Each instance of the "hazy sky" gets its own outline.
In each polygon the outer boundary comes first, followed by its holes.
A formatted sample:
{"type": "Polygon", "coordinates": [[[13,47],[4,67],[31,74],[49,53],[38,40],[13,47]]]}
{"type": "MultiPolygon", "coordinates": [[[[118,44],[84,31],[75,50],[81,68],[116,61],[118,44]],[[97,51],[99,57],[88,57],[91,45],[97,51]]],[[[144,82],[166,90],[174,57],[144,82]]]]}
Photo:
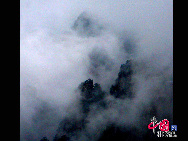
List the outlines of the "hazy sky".
{"type": "MultiPolygon", "coordinates": [[[[21,102],[21,134],[23,135],[27,130],[30,131],[33,127],[32,117],[36,112],[36,107],[40,104],[41,100],[46,102],[55,107],[60,115],[66,114],[65,110],[66,106],[79,97],[75,90],[80,83],[92,76],[88,73],[88,68],[90,64],[88,56],[92,51],[93,49],[98,48],[99,52],[107,52],[107,56],[109,56],[114,63],[113,70],[107,73],[103,74],[103,68],[101,68],[101,76],[105,78],[93,80],[100,82],[104,89],[111,85],[116,78],[121,64],[126,62],[128,58],[126,53],[123,54],[119,49],[119,37],[124,35],[128,36],[133,34],[136,43],[137,49],[136,59],[140,59],[147,58],[156,69],[159,70],[172,62],[173,38],[173,0],[85,0],[21,0],[20,5],[20,76],[21,83],[20,84],[21,92],[20,96],[21,102]],[[95,20],[106,28],[105,32],[100,37],[86,38],[80,37],[71,30],[71,27],[77,18],[83,11],[90,13],[95,20]]],[[[35,131],[32,131],[34,136],[35,131]]],[[[170,74],[173,73],[171,69],[170,74]]]]}

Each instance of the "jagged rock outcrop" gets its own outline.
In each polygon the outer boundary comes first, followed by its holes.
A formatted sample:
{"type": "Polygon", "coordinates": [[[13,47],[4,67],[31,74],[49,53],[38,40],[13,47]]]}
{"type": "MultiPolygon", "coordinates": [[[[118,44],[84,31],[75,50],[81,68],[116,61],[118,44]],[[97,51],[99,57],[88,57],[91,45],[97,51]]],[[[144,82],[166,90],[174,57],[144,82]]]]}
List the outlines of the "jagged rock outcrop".
{"type": "Polygon", "coordinates": [[[97,83],[93,84],[93,80],[89,79],[84,82],[80,84],[79,88],[81,92],[82,100],[81,98],[82,109],[84,113],[88,113],[90,110],[90,105],[92,105],[94,103],[98,103],[99,106],[105,107],[105,104],[106,106],[104,99],[103,101],[105,94],[105,92],[103,92],[99,84],[97,83]]]}
{"type": "Polygon", "coordinates": [[[120,73],[119,71],[118,78],[116,80],[115,85],[112,85],[110,89],[110,94],[112,95],[116,98],[124,98],[128,97],[129,98],[133,98],[132,85],[133,85],[131,81],[132,76],[133,72],[132,67],[132,62],[131,60],[127,60],[126,64],[122,64],[120,68],[120,73]]]}
{"type": "MultiPolygon", "coordinates": [[[[84,116],[81,116],[81,118],[77,118],[76,115],[69,117],[63,119],[60,123],[55,136],[54,141],[61,141],[59,140],[67,141],[72,137],[78,137],[81,130],[85,130],[84,129],[87,123],[87,119],[86,119],[92,105],[93,104],[94,104],[101,108],[105,108],[106,104],[104,100],[105,94],[105,92],[103,92],[99,84],[97,83],[93,84],[93,80],[89,79],[84,82],[81,83],[78,88],[79,88],[81,96],[82,96],[80,103],[82,107],[81,111],[79,112],[84,113],[84,116]]],[[[78,112],[77,114],[79,114],[78,112]]]]}
{"type": "Polygon", "coordinates": [[[84,12],[80,14],[74,23],[72,27],[73,31],[74,30],[80,35],[84,37],[95,36],[99,35],[101,31],[104,28],[100,25],[94,20],[92,18],[88,13],[84,12]]]}
{"type": "MultiPolygon", "coordinates": [[[[76,115],[73,117],[64,118],[60,123],[54,141],[58,141],[63,140],[63,141],[74,140],[97,140],[95,141],[112,140],[158,140],[158,137],[154,135],[151,131],[147,129],[147,126],[150,121],[150,118],[154,116],[158,117],[160,109],[157,109],[158,105],[157,105],[151,101],[150,105],[145,105],[148,108],[145,107],[141,114],[137,114],[138,120],[135,122],[139,123],[132,126],[123,124],[122,125],[111,120],[103,124],[99,124],[98,128],[90,124],[94,124],[90,121],[96,119],[102,123],[104,120],[103,113],[107,113],[111,106],[108,101],[108,95],[102,90],[101,86],[97,83],[94,84],[92,79],[88,79],[80,84],[78,88],[81,96],[80,102],[81,108],[78,114],[82,113],[81,118],[77,118],[76,115]],[[93,126],[92,132],[87,132],[87,130],[93,126]],[[94,114],[99,112],[99,118],[94,114]]],[[[113,100],[117,100],[117,102],[126,102],[125,97],[130,99],[134,98],[134,93],[132,89],[134,83],[132,82],[133,70],[133,63],[136,63],[131,60],[127,60],[126,63],[121,65],[119,73],[114,85],[110,89],[110,94],[115,97],[113,100]]],[[[166,117],[172,121],[172,119],[168,115],[164,115],[160,118],[166,117]]],[[[119,113],[119,116],[124,116],[126,117],[124,113],[123,114],[119,113]]],[[[117,107],[115,105],[115,111],[118,111],[117,107]]],[[[128,114],[129,111],[123,111],[128,114]]],[[[167,90],[168,91],[164,93],[171,92],[167,90]]],[[[144,105],[140,105],[143,107],[144,105]]],[[[111,109],[114,110],[114,108],[111,109]]]]}

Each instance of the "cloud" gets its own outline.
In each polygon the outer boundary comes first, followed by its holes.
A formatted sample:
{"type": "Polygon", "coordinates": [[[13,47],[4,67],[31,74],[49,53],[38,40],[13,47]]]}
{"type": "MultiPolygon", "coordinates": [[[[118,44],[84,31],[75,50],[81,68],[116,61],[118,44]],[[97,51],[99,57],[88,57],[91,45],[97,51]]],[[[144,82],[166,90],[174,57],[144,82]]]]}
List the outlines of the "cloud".
{"type": "Polygon", "coordinates": [[[173,68],[172,61],[173,53],[172,1],[164,1],[160,0],[156,1],[141,0],[125,1],[92,1],[88,0],[82,1],[78,0],[66,1],[32,1],[28,0],[26,1],[21,1],[20,25],[21,29],[20,40],[20,70],[21,128],[21,140],[40,140],[43,136],[47,136],[51,141],[54,136],[60,122],[70,116],[80,113],[81,106],[79,102],[81,98],[80,94],[77,90],[80,84],[89,78],[93,79],[94,83],[98,83],[106,94],[105,100],[111,107],[105,110],[99,108],[94,104],[90,107],[91,111],[87,118],[88,124],[86,124],[86,130],[80,131],[79,138],[88,140],[88,133],[90,138],[99,137],[105,129],[108,123],[112,122],[117,125],[133,126],[135,121],[141,123],[140,128],[148,123],[141,116],[145,113],[149,118],[152,105],[157,108],[158,114],[160,110],[162,115],[158,118],[162,118],[166,115],[171,115],[172,103],[172,87],[170,83],[173,79],[173,68]],[[132,101],[128,99],[114,99],[110,94],[111,85],[115,85],[121,65],[126,63],[127,59],[132,59],[134,63],[133,67],[134,73],[131,81],[135,83],[133,90],[136,96],[132,101]],[[89,19],[88,27],[84,29],[85,25],[79,22],[75,29],[72,28],[78,22],[75,22],[83,11],[87,12],[86,21],[89,19]],[[166,110],[162,111],[162,101],[169,103],[166,110]],[[98,129],[101,134],[97,134],[98,129]],[[41,129],[45,126],[45,130],[41,129]]]}

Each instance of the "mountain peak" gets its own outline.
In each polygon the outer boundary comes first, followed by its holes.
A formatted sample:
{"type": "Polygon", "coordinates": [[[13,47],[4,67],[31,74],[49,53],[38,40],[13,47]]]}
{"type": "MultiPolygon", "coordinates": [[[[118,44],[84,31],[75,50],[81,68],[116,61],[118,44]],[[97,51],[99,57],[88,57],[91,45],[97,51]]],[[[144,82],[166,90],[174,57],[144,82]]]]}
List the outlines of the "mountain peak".
{"type": "Polygon", "coordinates": [[[85,36],[87,37],[92,36],[96,36],[100,34],[102,28],[103,27],[99,25],[92,17],[92,15],[91,15],[86,12],[82,12],[75,21],[72,27],[73,31],[74,30],[80,35],[85,37],[85,36]]]}

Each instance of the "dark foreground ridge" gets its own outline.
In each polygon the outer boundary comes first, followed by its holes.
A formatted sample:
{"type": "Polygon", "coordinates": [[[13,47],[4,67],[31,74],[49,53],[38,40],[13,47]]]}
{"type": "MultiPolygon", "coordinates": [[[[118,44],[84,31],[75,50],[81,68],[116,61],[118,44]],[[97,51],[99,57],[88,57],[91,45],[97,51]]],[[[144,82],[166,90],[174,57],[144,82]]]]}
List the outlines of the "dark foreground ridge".
{"type": "MultiPolygon", "coordinates": [[[[143,132],[136,127],[132,127],[114,124],[113,122],[106,124],[104,128],[98,131],[93,132],[98,132],[96,136],[94,136],[87,134],[88,125],[90,122],[88,116],[90,116],[91,110],[95,105],[95,112],[108,110],[110,106],[105,98],[111,95],[111,96],[118,100],[129,99],[134,99],[133,93],[131,88],[132,86],[131,78],[133,74],[132,67],[132,61],[127,59],[126,63],[121,65],[119,73],[114,85],[111,86],[110,90],[110,94],[108,94],[102,90],[101,86],[97,83],[93,84],[93,80],[89,79],[81,83],[78,87],[81,97],[80,101],[81,109],[79,113],[75,113],[75,115],[70,117],[65,118],[61,121],[54,137],[53,141],[79,141],[83,140],[87,141],[91,140],[98,141],[106,141],[104,140],[113,141],[133,141],[158,140],[157,136],[153,134],[152,130],[147,130],[147,124],[151,117],[158,116],[157,110],[155,105],[151,105],[151,107],[142,114],[142,119],[143,123],[146,127],[144,134],[143,132]],[[79,118],[76,116],[81,115],[79,118]]],[[[40,141],[48,141],[47,137],[43,137],[40,141]]]]}

